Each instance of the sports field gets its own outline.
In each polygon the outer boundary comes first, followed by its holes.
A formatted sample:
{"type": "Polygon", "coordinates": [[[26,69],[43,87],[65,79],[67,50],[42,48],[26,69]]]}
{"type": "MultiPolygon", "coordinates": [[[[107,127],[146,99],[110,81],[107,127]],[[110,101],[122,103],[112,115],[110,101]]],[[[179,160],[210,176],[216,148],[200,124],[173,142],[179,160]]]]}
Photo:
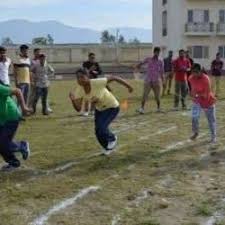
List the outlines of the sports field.
{"type": "Polygon", "coordinates": [[[164,98],[162,106],[166,113],[155,114],[155,103],[148,104],[146,115],[138,115],[135,111],[139,106],[142,93],[142,81],[130,81],[135,88],[134,94],[128,94],[125,88],[112,85],[113,93],[122,101],[128,99],[129,105],[128,110],[122,110],[119,117],[113,124],[113,128],[119,136],[119,142],[118,151],[109,157],[99,155],[101,149],[94,136],[93,117],[85,118],[79,116],[74,112],[67,95],[74,85],[74,81],[59,81],[52,84],[50,100],[54,113],[49,117],[43,117],[40,113],[21,124],[17,138],[29,140],[32,151],[31,159],[23,164],[22,168],[10,174],[0,173],[0,225],[123,225],[225,225],[225,101],[219,100],[217,107],[218,129],[218,144],[212,147],[208,143],[209,138],[206,120],[202,115],[201,126],[201,137],[195,142],[188,141],[191,134],[191,122],[190,111],[171,112],[173,100],[172,96],[164,98]]]}

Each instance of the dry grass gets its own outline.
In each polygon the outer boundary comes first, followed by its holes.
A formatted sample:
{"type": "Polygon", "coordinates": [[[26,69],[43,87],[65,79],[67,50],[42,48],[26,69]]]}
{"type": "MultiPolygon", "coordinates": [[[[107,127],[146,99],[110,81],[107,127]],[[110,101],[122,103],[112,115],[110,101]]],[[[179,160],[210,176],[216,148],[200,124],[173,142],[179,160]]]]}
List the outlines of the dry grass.
{"type": "MultiPolygon", "coordinates": [[[[207,135],[194,143],[181,144],[190,136],[191,126],[189,113],[179,112],[168,112],[164,114],[154,114],[155,104],[151,99],[151,111],[149,106],[145,115],[139,116],[134,111],[139,105],[142,89],[141,82],[131,81],[137,90],[130,97],[122,87],[113,86],[114,91],[120,100],[128,98],[129,102],[129,110],[122,113],[113,125],[113,130],[119,130],[119,151],[109,158],[99,156],[87,157],[100,151],[100,147],[94,136],[93,118],[85,119],[77,116],[73,110],[68,99],[68,92],[73,86],[73,82],[67,82],[55,82],[51,89],[51,103],[55,113],[49,117],[36,116],[28,119],[26,123],[22,124],[17,136],[18,139],[28,139],[31,144],[33,156],[24,165],[19,171],[9,174],[0,174],[0,225],[27,225],[54,205],[77,194],[82,189],[94,185],[101,186],[101,190],[87,196],[76,204],[69,207],[62,211],[51,216],[48,221],[48,225],[111,225],[114,217],[118,215],[117,225],[201,225],[205,225],[208,218],[216,212],[225,213],[221,202],[225,195],[225,159],[224,136],[225,116],[224,111],[225,105],[223,101],[218,102],[219,142],[215,149],[216,153],[210,156],[210,147],[207,143],[207,135]],[[169,128],[174,126],[178,127],[162,134],[157,134],[160,130],[169,128]],[[178,142],[182,143],[178,146],[173,148],[166,152],[161,151],[178,142]],[[54,171],[58,167],[68,165],[60,171],[54,171]],[[147,189],[147,197],[141,195],[147,189]],[[149,138],[140,139],[145,136],[149,138]]],[[[167,112],[172,108],[172,97],[166,97],[163,101],[163,107],[167,112]]],[[[203,132],[208,133],[206,121],[203,116],[201,127],[203,132]]],[[[218,224],[224,223],[222,219],[218,224]]]]}

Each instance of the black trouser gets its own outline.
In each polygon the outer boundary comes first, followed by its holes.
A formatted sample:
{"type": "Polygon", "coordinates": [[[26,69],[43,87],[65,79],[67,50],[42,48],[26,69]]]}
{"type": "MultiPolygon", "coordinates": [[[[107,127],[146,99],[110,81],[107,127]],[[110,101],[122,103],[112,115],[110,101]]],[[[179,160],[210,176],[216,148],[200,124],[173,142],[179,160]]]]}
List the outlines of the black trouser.
{"type": "Polygon", "coordinates": [[[188,86],[186,81],[175,81],[175,92],[174,107],[178,107],[179,105],[180,100],[181,98],[182,107],[186,107],[186,99],[188,91],[188,86]]]}
{"type": "Polygon", "coordinates": [[[20,165],[20,161],[16,158],[15,153],[16,152],[20,150],[20,141],[19,143],[13,142],[13,139],[16,133],[17,129],[19,125],[19,121],[10,121],[12,122],[8,122],[2,126],[0,126],[0,155],[3,157],[4,161],[15,167],[19,167],[20,165]]]}
{"type": "Polygon", "coordinates": [[[34,114],[36,111],[36,106],[40,97],[41,97],[42,107],[42,112],[43,114],[47,114],[47,105],[48,91],[48,87],[43,88],[37,87],[36,88],[36,93],[34,98],[33,107],[34,114]]]}

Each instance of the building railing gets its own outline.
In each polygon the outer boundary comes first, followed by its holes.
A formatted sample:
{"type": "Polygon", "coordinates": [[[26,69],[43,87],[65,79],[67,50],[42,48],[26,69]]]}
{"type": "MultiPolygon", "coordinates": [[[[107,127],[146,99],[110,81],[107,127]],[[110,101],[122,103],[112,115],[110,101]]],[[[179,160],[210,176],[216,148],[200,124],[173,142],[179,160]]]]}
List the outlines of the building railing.
{"type": "Polygon", "coordinates": [[[217,33],[224,33],[225,35],[225,23],[218,23],[217,26],[217,33]]]}
{"type": "Polygon", "coordinates": [[[186,23],[185,26],[185,32],[188,33],[209,33],[214,32],[214,23],[186,23]]]}

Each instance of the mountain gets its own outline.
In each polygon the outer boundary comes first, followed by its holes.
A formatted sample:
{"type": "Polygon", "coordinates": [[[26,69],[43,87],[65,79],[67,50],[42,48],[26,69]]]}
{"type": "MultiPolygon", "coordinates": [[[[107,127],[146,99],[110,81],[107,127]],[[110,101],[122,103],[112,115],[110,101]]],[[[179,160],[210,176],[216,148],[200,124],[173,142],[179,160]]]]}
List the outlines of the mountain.
{"type": "MultiPolygon", "coordinates": [[[[0,40],[5,37],[10,37],[14,43],[18,44],[25,43],[30,43],[34,37],[47,36],[49,33],[54,39],[55,43],[100,43],[101,32],[99,31],[86,28],[79,28],[66,25],[57,21],[32,22],[25,20],[10,20],[6,21],[0,22],[0,40]]],[[[144,29],[138,28],[128,28],[124,27],[119,29],[121,34],[128,40],[132,39],[136,37],[143,42],[151,42],[151,30],[144,29]]],[[[114,28],[108,29],[112,32],[115,32],[117,30],[114,28]]]]}

